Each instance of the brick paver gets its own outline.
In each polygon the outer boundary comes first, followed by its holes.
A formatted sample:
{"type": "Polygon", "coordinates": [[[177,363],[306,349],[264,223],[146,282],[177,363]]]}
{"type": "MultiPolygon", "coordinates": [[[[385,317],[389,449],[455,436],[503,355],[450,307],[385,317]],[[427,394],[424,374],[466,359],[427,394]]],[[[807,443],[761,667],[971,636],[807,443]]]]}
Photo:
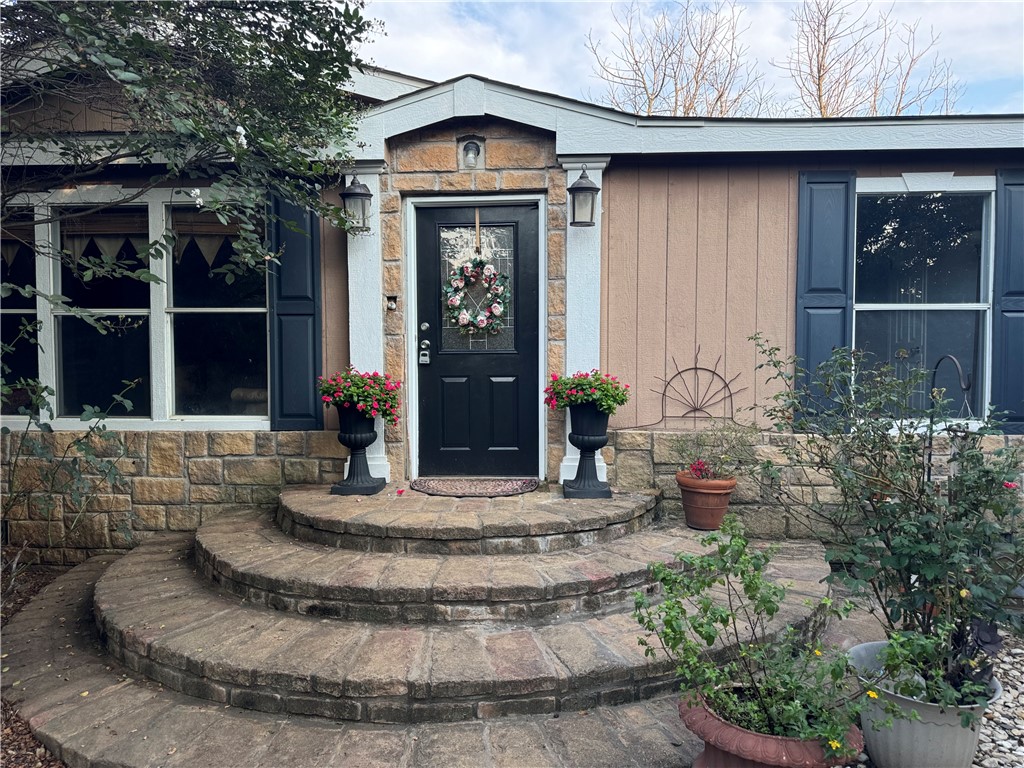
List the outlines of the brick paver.
{"type": "Polygon", "coordinates": [[[609,765],[625,768],[651,768],[688,766],[701,745],[678,721],[674,695],[612,708],[454,724],[386,725],[337,722],[294,715],[265,714],[190,698],[145,681],[103,653],[92,622],[92,587],[114,557],[96,557],[59,578],[4,627],[2,694],[26,715],[34,732],[56,755],[75,768],[177,766],[184,768],[313,768],[343,765],[420,768],[466,765],[475,768],[542,766],[557,768],[609,765]]]}

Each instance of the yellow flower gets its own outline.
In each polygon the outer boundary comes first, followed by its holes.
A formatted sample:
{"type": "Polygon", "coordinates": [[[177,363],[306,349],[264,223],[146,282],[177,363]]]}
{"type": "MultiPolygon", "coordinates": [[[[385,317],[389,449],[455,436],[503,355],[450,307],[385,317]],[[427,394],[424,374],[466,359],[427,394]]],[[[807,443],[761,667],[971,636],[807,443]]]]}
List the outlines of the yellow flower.
{"type": "Polygon", "coordinates": [[[822,652],[818,649],[815,649],[814,652],[815,656],[819,656],[818,657],[822,656],[822,652]]]}
{"type": "Polygon", "coordinates": [[[970,592],[968,589],[964,588],[965,589],[961,589],[959,594],[961,598],[966,598],[970,596],[970,592]]]}
{"type": "Polygon", "coordinates": [[[834,750],[839,750],[843,745],[838,741],[834,739],[829,741],[829,746],[834,750]]]}
{"type": "Polygon", "coordinates": [[[867,696],[873,699],[877,699],[878,698],[878,694],[876,691],[872,690],[868,690],[867,692],[867,696]]]}

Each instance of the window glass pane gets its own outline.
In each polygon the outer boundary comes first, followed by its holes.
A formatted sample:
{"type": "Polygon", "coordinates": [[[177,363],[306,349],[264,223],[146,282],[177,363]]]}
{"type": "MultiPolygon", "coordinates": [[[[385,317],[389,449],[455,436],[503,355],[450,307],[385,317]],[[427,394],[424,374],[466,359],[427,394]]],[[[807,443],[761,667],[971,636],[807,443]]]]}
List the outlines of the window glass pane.
{"type": "MultiPolygon", "coordinates": [[[[891,311],[862,311],[856,312],[855,345],[878,360],[891,363],[898,368],[934,370],[938,364],[936,386],[945,389],[945,395],[954,414],[984,416],[981,402],[984,386],[982,375],[984,312],[967,310],[891,311]],[[968,393],[962,394],[956,367],[949,361],[938,362],[945,354],[955,356],[972,385],[968,393]]],[[[915,406],[922,407],[926,405],[924,392],[915,406]]]]}
{"type": "Polygon", "coordinates": [[[150,396],[151,379],[150,375],[149,322],[146,316],[127,316],[122,319],[110,317],[118,327],[103,334],[84,321],[75,317],[58,317],[59,371],[58,377],[59,415],[75,417],[81,414],[83,403],[105,409],[112,401],[112,395],[120,393],[126,386],[122,381],[140,379],[139,383],[124,396],[134,404],[131,413],[120,405],[115,405],[110,412],[111,417],[149,417],[151,413],[150,396]]]}
{"type": "MultiPolygon", "coordinates": [[[[6,313],[0,314],[0,337],[5,345],[13,345],[13,351],[4,353],[1,359],[5,368],[2,376],[5,383],[11,384],[20,379],[38,379],[38,346],[31,341],[36,338],[34,333],[29,337],[19,339],[15,342],[23,324],[35,322],[35,313],[6,313]]],[[[7,397],[0,410],[4,415],[17,414],[19,406],[29,406],[29,396],[23,389],[17,388],[7,397]]]]}
{"type": "Polygon", "coordinates": [[[173,318],[175,375],[175,414],[180,415],[267,415],[267,318],[265,314],[251,313],[210,313],[198,314],[176,313],[173,318]]]}
{"type": "Polygon", "coordinates": [[[445,351],[499,351],[515,349],[515,229],[508,225],[485,225],[480,228],[480,254],[476,252],[477,235],[475,227],[444,226],[440,228],[439,246],[441,251],[438,301],[442,302],[441,348],[445,351]],[[497,301],[500,313],[501,329],[495,334],[487,332],[462,333],[463,328],[455,316],[465,312],[466,324],[475,325],[480,317],[486,318],[486,312],[494,309],[494,301],[487,302],[488,290],[480,277],[467,284],[464,278],[452,277],[473,259],[482,259],[507,281],[499,279],[504,298],[497,301]],[[463,288],[458,290],[458,295],[447,299],[445,289],[453,279],[463,279],[463,288]],[[449,311],[447,304],[453,298],[457,298],[459,311],[449,311]]]}
{"type": "Polygon", "coordinates": [[[221,224],[213,214],[173,209],[172,224],[176,236],[172,280],[172,305],[176,307],[264,307],[266,303],[265,273],[251,270],[227,283],[223,274],[214,274],[212,270],[223,266],[231,260],[235,228],[221,224]]]}
{"type": "Polygon", "coordinates": [[[986,193],[962,194],[931,193],[891,195],[859,195],[857,202],[857,248],[855,301],[859,303],[968,303],[981,301],[981,260],[983,215],[986,193]]]}
{"type": "MultiPolygon", "coordinates": [[[[34,232],[30,212],[26,211],[23,215],[12,216],[4,226],[0,243],[0,283],[11,284],[19,286],[35,286],[35,264],[33,248],[34,232]]],[[[3,309],[35,309],[35,297],[25,297],[17,291],[12,291],[10,295],[3,297],[2,302],[3,309]]]]}
{"type": "Polygon", "coordinates": [[[144,309],[149,307],[149,284],[129,276],[113,277],[93,277],[89,270],[91,259],[106,264],[118,264],[132,272],[146,266],[139,254],[149,246],[147,212],[145,208],[127,208],[117,207],[61,222],[61,248],[64,253],[61,275],[61,293],[69,298],[72,305],[93,309],[144,309]]]}

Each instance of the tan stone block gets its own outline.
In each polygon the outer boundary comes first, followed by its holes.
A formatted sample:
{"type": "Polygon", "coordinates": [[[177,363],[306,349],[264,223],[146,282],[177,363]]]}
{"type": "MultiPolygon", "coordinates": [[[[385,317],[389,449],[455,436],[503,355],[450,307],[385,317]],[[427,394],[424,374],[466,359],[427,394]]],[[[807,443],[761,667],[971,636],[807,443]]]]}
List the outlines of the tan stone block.
{"type": "Polygon", "coordinates": [[[59,520],[64,515],[65,507],[65,501],[61,496],[46,494],[32,495],[26,502],[27,508],[27,516],[22,519],[40,521],[59,520]]]}
{"type": "Polygon", "coordinates": [[[401,262],[392,262],[384,264],[383,270],[383,291],[385,296],[396,296],[402,293],[402,266],[401,262]]]}
{"type": "Polygon", "coordinates": [[[437,177],[433,174],[397,174],[393,177],[394,189],[398,191],[436,191],[437,187],[437,177]]]}
{"type": "Polygon", "coordinates": [[[106,548],[110,546],[110,540],[107,526],[108,520],[106,514],[87,514],[83,513],[65,520],[65,528],[66,532],[65,543],[68,547],[81,548],[106,548]]]}
{"type": "Polygon", "coordinates": [[[137,530],[166,530],[166,508],[162,505],[148,505],[136,504],[134,507],[133,527],[137,530]]]}
{"type": "Polygon", "coordinates": [[[548,340],[564,340],[566,337],[566,320],[564,316],[557,316],[548,319],[548,340]]]}
{"type": "Polygon", "coordinates": [[[549,230],[564,230],[567,224],[566,217],[566,212],[564,206],[558,205],[549,205],[547,209],[547,225],[549,230]]]}
{"type": "Polygon", "coordinates": [[[381,221],[382,257],[384,261],[400,261],[402,256],[401,216],[396,214],[382,214],[381,221]]]}
{"type": "Polygon", "coordinates": [[[392,482],[398,484],[402,484],[407,480],[407,476],[405,460],[405,447],[403,443],[397,442],[393,442],[386,445],[386,454],[390,465],[392,482]]]}
{"type": "Polygon", "coordinates": [[[547,186],[546,174],[542,171],[519,171],[507,170],[502,173],[501,182],[501,186],[503,190],[536,190],[541,191],[546,190],[547,186]]]}
{"type": "Polygon", "coordinates": [[[223,477],[223,460],[218,458],[195,458],[188,461],[188,477],[192,484],[203,484],[210,485],[222,483],[223,477]]]}
{"type": "Polygon", "coordinates": [[[255,434],[251,432],[216,432],[210,434],[210,446],[209,455],[214,456],[241,455],[253,455],[255,451],[255,434]]]}
{"type": "Polygon", "coordinates": [[[625,451],[619,450],[616,455],[616,465],[617,483],[619,487],[630,489],[643,489],[652,487],[654,483],[654,474],[651,455],[648,451],[625,451]]]}
{"type": "Polygon", "coordinates": [[[403,146],[398,149],[394,169],[402,173],[422,171],[452,171],[457,170],[457,146],[453,141],[443,143],[427,143],[403,146]]]}
{"type": "Polygon", "coordinates": [[[280,455],[289,456],[293,455],[297,456],[304,455],[305,451],[305,432],[277,432],[278,454],[280,455]]]}
{"type": "Polygon", "coordinates": [[[184,479],[138,477],[133,480],[132,498],[135,505],[144,504],[151,504],[184,503],[186,498],[184,479]]]}
{"type": "Polygon", "coordinates": [[[384,370],[394,378],[404,382],[406,377],[405,372],[405,349],[403,339],[391,336],[386,338],[385,342],[384,359],[384,370]]]}
{"type": "Polygon", "coordinates": [[[525,139],[495,139],[487,142],[486,149],[486,166],[490,169],[526,168],[545,168],[555,163],[553,143],[549,140],[525,139]]]}
{"type": "Polygon", "coordinates": [[[650,450],[652,446],[652,433],[644,430],[615,430],[615,445],[620,450],[650,450]]]}
{"type": "Polygon", "coordinates": [[[258,432],[255,434],[256,440],[256,451],[257,455],[266,456],[272,456],[277,454],[276,437],[276,433],[272,432],[258,432]]]}
{"type": "Polygon", "coordinates": [[[152,476],[165,477],[182,477],[184,469],[184,435],[180,432],[155,432],[149,437],[148,456],[148,474],[152,476]]]}
{"type": "Polygon", "coordinates": [[[206,432],[187,432],[184,437],[184,451],[186,457],[195,457],[206,456],[208,451],[208,436],[206,432]]]}
{"type": "Polygon", "coordinates": [[[36,547],[50,547],[58,544],[63,540],[64,530],[62,521],[56,520],[51,522],[45,521],[29,521],[11,520],[9,524],[10,544],[15,545],[25,544],[36,547]]]}
{"type": "MultiPolygon", "coordinates": [[[[379,175],[379,190],[382,194],[391,191],[392,187],[390,180],[391,173],[383,173],[379,175]]],[[[391,154],[385,149],[385,161],[389,166],[392,161],[391,154]]]]}
{"type": "Polygon", "coordinates": [[[564,315],[566,306],[565,301],[565,284],[564,280],[548,280],[548,311],[549,315],[564,315]]]}
{"type": "Polygon", "coordinates": [[[90,512],[123,512],[131,510],[131,496],[123,494],[100,494],[92,497],[89,501],[86,508],[90,512]]]}
{"type": "Polygon", "coordinates": [[[380,196],[380,207],[379,209],[381,213],[395,213],[400,211],[401,203],[401,195],[394,193],[387,193],[380,196]]]}
{"type": "Polygon", "coordinates": [[[234,499],[234,490],[231,486],[219,485],[192,485],[189,490],[189,501],[193,503],[216,503],[229,502],[234,499]]]}
{"type": "Polygon", "coordinates": [[[615,464],[616,450],[612,444],[609,444],[601,449],[600,454],[606,465],[611,466],[615,464]]]}
{"type": "Polygon", "coordinates": [[[547,201],[549,206],[562,205],[566,203],[566,188],[567,172],[560,170],[555,170],[548,174],[548,194],[547,201]]]}
{"type": "Polygon", "coordinates": [[[549,278],[564,278],[566,269],[565,258],[565,236],[564,232],[552,232],[548,232],[548,251],[547,256],[548,264],[547,273],[549,278]]]}
{"type": "Polygon", "coordinates": [[[308,435],[308,447],[307,456],[314,458],[325,458],[340,459],[347,458],[349,451],[338,442],[336,431],[310,431],[308,435]]]}
{"type": "Polygon", "coordinates": [[[435,125],[420,130],[416,136],[420,142],[449,142],[454,148],[456,139],[465,132],[461,127],[453,125],[443,125],[439,126],[435,125]]]}
{"type": "Polygon", "coordinates": [[[564,372],[565,366],[565,353],[564,342],[550,342],[548,346],[547,355],[547,367],[548,371],[556,372],[564,372]]]}
{"type": "Polygon", "coordinates": [[[459,173],[448,173],[439,175],[439,187],[440,191],[464,191],[468,192],[473,190],[473,181],[472,177],[469,173],[461,172],[459,173]]]}
{"type": "Polygon", "coordinates": [[[319,460],[302,458],[298,459],[289,458],[284,460],[284,482],[288,484],[314,484],[318,482],[319,468],[319,460]]]}
{"type": "Polygon", "coordinates": [[[200,521],[200,507],[196,505],[178,506],[166,508],[166,525],[168,530],[181,531],[193,531],[198,528],[200,521]]]}
{"type": "Polygon", "coordinates": [[[386,311],[384,317],[384,330],[386,335],[395,336],[404,336],[404,319],[403,302],[401,296],[399,296],[396,309],[386,311]]]}
{"type": "Polygon", "coordinates": [[[282,461],[277,458],[229,458],[224,460],[224,479],[226,484],[243,485],[280,485],[283,479],[282,470],[282,461]]]}
{"type": "Polygon", "coordinates": [[[679,464],[679,457],[674,448],[674,443],[678,437],[678,433],[668,432],[655,432],[653,435],[653,459],[656,464],[679,464]]]}
{"type": "Polygon", "coordinates": [[[498,173],[491,171],[477,171],[472,173],[473,179],[473,189],[480,191],[493,191],[498,189],[498,173]]]}
{"type": "Polygon", "coordinates": [[[133,547],[133,525],[134,511],[128,511],[126,512],[114,512],[108,514],[108,534],[110,539],[111,547],[121,549],[127,549],[133,547]]]}

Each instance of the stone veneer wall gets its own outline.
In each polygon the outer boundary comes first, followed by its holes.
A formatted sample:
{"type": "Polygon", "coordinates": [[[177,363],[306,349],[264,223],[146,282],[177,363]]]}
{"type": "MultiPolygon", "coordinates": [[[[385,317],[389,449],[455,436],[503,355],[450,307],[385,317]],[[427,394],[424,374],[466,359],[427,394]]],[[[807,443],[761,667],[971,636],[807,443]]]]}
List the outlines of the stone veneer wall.
{"type": "MultiPolygon", "coordinates": [[[[542,231],[546,231],[547,268],[546,285],[547,314],[546,361],[547,371],[565,371],[565,290],[566,172],[557,164],[554,137],[551,133],[496,119],[449,121],[390,139],[388,147],[388,165],[381,177],[381,223],[384,294],[400,297],[397,310],[385,312],[385,369],[403,380],[415,372],[406,370],[405,360],[406,348],[404,302],[405,273],[404,214],[403,199],[409,196],[444,195],[495,195],[514,193],[536,193],[546,195],[547,219],[539,222],[542,231]],[[458,139],[468,135],[483,138],[483,161],[475,170],[459,170],[458,139]]],[[[547,445],[547,477],[556,480],[564,451],[565,418],[562,412],[548,414],[547,445]]],[[[399,426],[384,429],[392,478],[405,479],[407,450],[404,419],[399,426]]]]}
{"type": "MultiPolygon", "coordinates": [[[[32,555],[43,562],[75,564],[94,554],[131,548],[146,531],[194,531],[202,521],[224,510],[240,506],[275,509],[281,487],[286,484],[328,484],[342,479],[347,451],[338,443],[336,431],[286,432],[142,431],[118,433],[128,451],[117,463],[124,480],[100,489],[81,514],[57,508],[52,514],[31,506],[13,508],[4,516],[11,542],[28,544],[32,555]]],[[[3,494],[8,492],[12,441],[20,439],[18,433],[2,436],[3,494]]],[[[50,440],[55,455],[61,455],[77,434],[59,431],[46,436],[36,432],[31,437],[50,440]]],[[[29,483],[40,460],[28,459],[20,468],[29,483]]],[[[96,443],[99,455],[110,452],[111,443],[96,443]]]]}
{"type": "MultiPolygon", "coordinates": [[[[628,490],[659,488],[664,492],[663,511],[668,517],[682,516],[682,505],[674,474],[681,468],[671,445],[678,432],[666,430],[630,430],[610,430],[609,445],[602,451],[608,467],[608,480],[614,486],[628,490]]],[[[739,477],[730,505],[730,510],[738,515],[752,536],[773,539],[815,538],[814,528],[804,519],[799,519],[781,509],[753,477],[739,477]]],[[[835,495],[827,478],[795,470],[787,472],[783,468],[783,481],[798,486],[814,486],[818,498],[826,501],[835,495]]],[[[770,459],[777,464],[784,464],[784,458],[779,448],[781,442],[794,438],[774,432],[763,432],[757,450],[760,460],[770,459]]],[[[942,438],[935,440],[933,477],[938,480],[945,476],[949,449],[949,439],[942,438]]],[[[982,444],[984,450],[991,451],[1016,443],[1024,443],[1024,435],[986,436],[982,444]]]]}

